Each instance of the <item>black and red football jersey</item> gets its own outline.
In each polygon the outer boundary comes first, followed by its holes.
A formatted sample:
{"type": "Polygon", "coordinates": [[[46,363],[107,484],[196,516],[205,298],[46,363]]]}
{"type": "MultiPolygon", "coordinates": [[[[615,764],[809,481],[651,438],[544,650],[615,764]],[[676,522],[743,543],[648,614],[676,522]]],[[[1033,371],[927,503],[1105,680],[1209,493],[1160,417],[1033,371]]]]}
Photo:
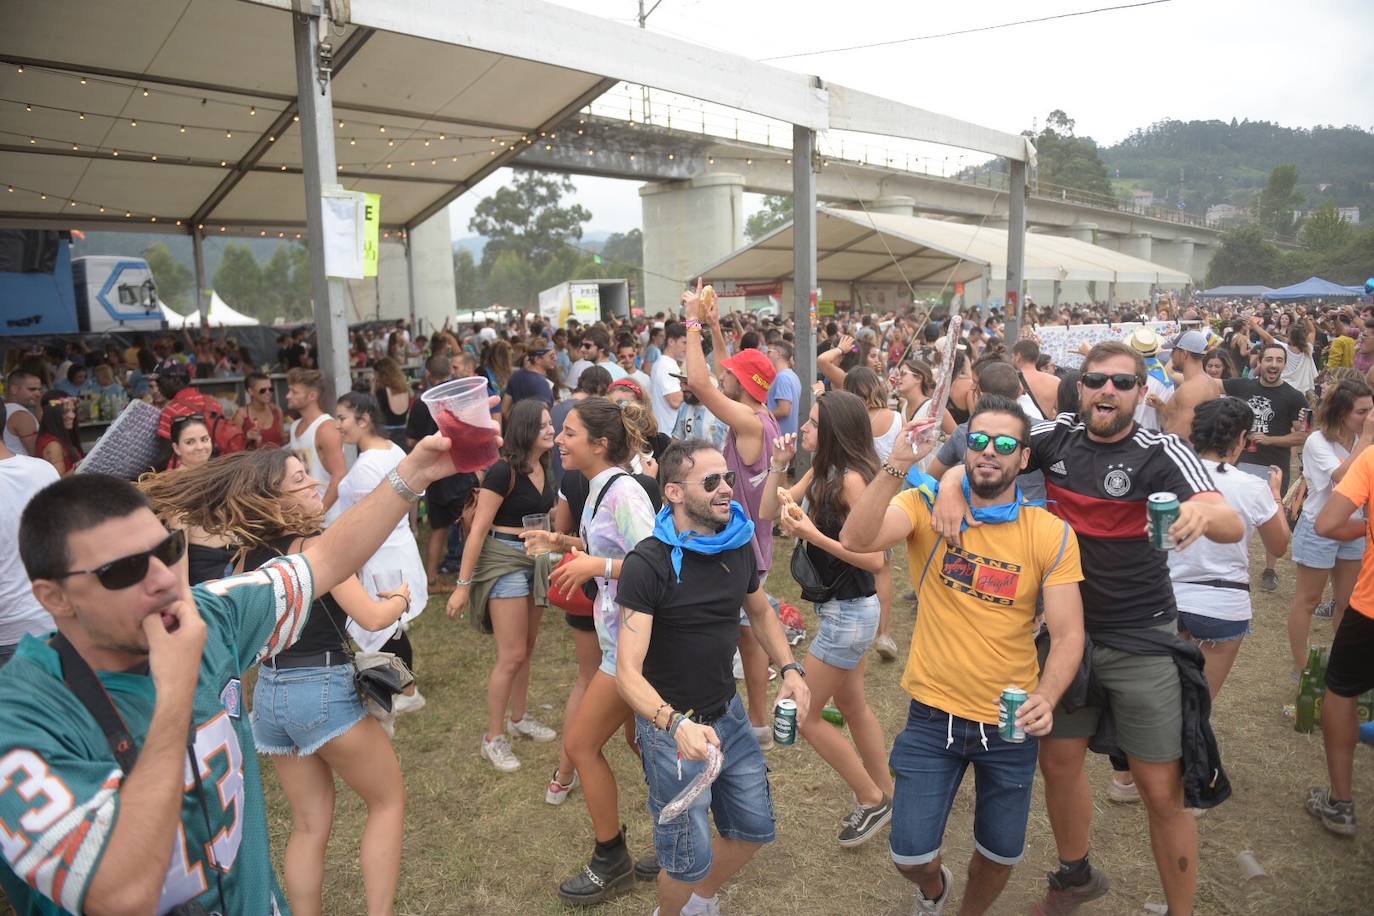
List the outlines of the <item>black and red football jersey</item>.
{"type": "Polygon", "coordinates": [[[1177,617],[1166,552],[1152,548],[1146,533],[1148,495],[1158,492],[1173,492],[1182,503],[1196,494],[1216,489],[1202,462],[1181,438],[1136,426],[1132,434],[1114,443],[1090,441],[1085,425],[1073,414],[1062,414],[1054,420],[1034,425],[1031,437],[1031,467],[1044,471],[1049,509],[1069,523],[1078,536],[1085,580],[1080,584],[1086,630],[1126,629],[1166,624],[1177,617]]]}

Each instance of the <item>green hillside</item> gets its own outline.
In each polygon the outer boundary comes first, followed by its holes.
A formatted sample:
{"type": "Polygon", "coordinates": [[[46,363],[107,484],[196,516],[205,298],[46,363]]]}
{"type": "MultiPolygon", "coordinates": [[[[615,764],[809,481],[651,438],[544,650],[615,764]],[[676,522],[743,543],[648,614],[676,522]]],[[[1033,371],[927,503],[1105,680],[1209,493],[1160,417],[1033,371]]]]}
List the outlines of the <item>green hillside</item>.
{"type": "Polygon", "coordinates": [[[1275,167],[1290,162],[1298,168],[1297,191],[1304,196],[1303,210],[1327,202],[1343,207],[1359,206],[1362,220],[1374,220],[1374,133],[1355,127],[1290,128],[1263,121],[1235,121],[1162,121],[1137,131],[1119,144],[1099,148],[1100,156],[1118,189],[1136,187],[1154,192],[1156,202],[1200,213],[1216,203],[1230,203],[1239,207],[1251,207],[1275,167]]]}

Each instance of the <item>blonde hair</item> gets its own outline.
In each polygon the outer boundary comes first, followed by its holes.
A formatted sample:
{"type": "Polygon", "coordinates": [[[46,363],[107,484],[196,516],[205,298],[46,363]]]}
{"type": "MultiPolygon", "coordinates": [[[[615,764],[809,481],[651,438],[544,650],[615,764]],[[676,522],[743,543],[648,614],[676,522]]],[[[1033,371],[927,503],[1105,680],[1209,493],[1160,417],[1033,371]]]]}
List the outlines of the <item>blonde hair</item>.
{"type": "Polygon", "coordinates": [[[287,460],[295,455],[285,449],[263,449],[236,453],[215,458],[201,467],[180,469],[176,472],[144,475],[137,484],[151,502],[156,513],[165,521],[199,528],[211,535],[223,537],[247,549],[270,546],[271,542],[287,535],[310,536],[322,529],[323,513],[309,511],[282,499],[287,460]]]}

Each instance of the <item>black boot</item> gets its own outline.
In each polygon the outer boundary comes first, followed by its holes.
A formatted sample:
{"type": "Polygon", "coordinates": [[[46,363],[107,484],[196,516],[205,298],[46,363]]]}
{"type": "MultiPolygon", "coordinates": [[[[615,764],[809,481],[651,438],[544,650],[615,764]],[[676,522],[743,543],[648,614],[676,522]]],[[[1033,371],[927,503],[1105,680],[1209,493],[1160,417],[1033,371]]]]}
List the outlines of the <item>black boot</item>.
{"type": "Polygon", "coordinates": [[[578,873],[561,883],[558,894],[565,903],[578,906],[598,904],[632,888],[635,880],[635,864],[629,854],[622,831],[615,839],[607,843],[597,843],[591,860],[578,873]]]}
{"type": "Polygon", "coordinates": [[[636,860],[634,864],[634,874],[636,879],[640,881],[653,881],[657,879],[660,868],[656,853],[652,853],[646,857],[636,860]]]}

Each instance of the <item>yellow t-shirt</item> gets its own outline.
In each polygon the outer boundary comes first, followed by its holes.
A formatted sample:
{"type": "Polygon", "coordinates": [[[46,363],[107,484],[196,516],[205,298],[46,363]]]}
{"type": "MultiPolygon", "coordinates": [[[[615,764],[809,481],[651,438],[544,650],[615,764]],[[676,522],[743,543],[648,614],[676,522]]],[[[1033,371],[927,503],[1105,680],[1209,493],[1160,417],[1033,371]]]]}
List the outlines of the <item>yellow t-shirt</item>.
{"type": "Polygon", "coordinates": [[[951,547],[930,529],[930,510],[916,489],[899,493],[890,504],[906,512],[914,528],[907,542],[909,570],[918,591],[918,615],[902,686],[916,701],[969,720],[994,725],[998,719],[998,701],[1004,687],[1017,686],[1031,693],[1038,685],[1039,668],[1033,637],[1036,603],[1042,587],[1083,581],[1077,538],[1065,522],[1043,509],[1023,505],[1015,522],[983,525],[964,531],[961,548],[951,547]]]}
{"type": "Polygon", "coordinates": [[[1332,340],[1326,364],[1329,367],[1354,367],[1355,341],[1350,336],[1340,335],[1332,340]]]}

